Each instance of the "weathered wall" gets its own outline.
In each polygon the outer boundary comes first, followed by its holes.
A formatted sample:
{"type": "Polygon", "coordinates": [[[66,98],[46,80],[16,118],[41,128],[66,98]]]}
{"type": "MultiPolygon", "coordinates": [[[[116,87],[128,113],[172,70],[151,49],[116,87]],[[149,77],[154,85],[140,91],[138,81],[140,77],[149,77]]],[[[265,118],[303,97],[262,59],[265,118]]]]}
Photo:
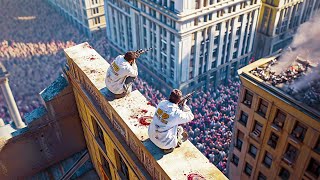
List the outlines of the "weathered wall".
{"type": "Polygon", "coordinates": [[[68,65],[70,69],[67,74],[73,87],[79,112],[80,114],[90,156],[97,172],[101,179],[125,179],[122,166],[127,168],[125,175],[131,179],[159,179],[163,180],[176,179],[194,179],[202,177],[209,179],[227,179],[220,170],[213,165],[189,140],[183,143],[181,147],[176,149],[171,153],[165,154],[149,140],[148,133],[148,125],[139,121],[139,117],[154,116],[155,109],[139,91],[134,91],[124,98],[116,99],[112,99],[108,94],[105,85],[105,75],[109,65],[88,43],[83,43],[78,45],[65,49],[68,65]]]}
{"type": "Polygon", "coordinates": [[[0,143],[0,179],[14,179],[21,178],[32,175],[64,159],[73,154],[82,150],[86,147],[79,116],[76,106],[73,92],[71,88],[68,86],[63,88],[57,95],[48,101],[45,102],[46,110],[39,118],[35,115],[29,119],[29,123],[27,129],[27,131],[10,139],[6,140],[6,142],[0,143]]]}

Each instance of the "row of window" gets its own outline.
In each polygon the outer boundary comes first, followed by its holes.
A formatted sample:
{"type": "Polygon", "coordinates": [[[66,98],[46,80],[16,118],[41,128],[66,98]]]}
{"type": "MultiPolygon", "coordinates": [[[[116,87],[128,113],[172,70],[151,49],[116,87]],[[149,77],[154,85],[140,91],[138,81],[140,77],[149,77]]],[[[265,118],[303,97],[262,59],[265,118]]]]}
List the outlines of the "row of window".
{"type": "MultiPolygon", "coordinates": [[[[302,122],[297,121],[293,129],[292,129],[290,137],[292,138],[296,141],[302,142],[303,141],[307,131],[307,127],[301,123],[302,122]]],[[[286,113],[278,109],[275,116],[273,120],[272,126],[275,130],[280,131],[284,126],[287,117],[286,113]]],[[[261,98],[258,107],[257,113],[263,117],[266,117],[266,115],[268,108],[268,102],[262,99],[261,98]]],[[[244,104],[250,108],[252,103],[253,97],[253,93],[249,92],[251,91],[246,90],[244,98],[243,103],[244,104]]],[[[241,110],[241,114],[239,120],[240,123],[245,126],[247,125],[248,118],[248,114],[241,110]]],[[[262,125],[257,121],[256,120],[255,125],[253,132],[257,130],[260,135],[262,129],[262,125]]]]}
{"type": "Polygon", "coordinates": [[[175,2],[172,0],[150,0],[153,2],[165,8],[169,8],[170,11],[175,11],[175,2]]]}
{"type": "MultiPolygon", "coordinates": [[[[320,174],[320,162],[316,160],[313,158],[311,158],[307,167],[306,172],[315,178],[318,178],[320,174]]],[[[281,167],[281,169],[278,174],[279,177],[283,180],[288,180],[290,177],[290,173],[288,170],[283,167],[281,167]]],[[[267,151],[263,160],[263,164],[267,167],[270,168],[272,163],[272,156],[267,151]]],[[[244,168],[244,173],[250,177],[252,175],[252,171],[253,167],[247,161],[244,168]]],[[[239,157],[238,157],[234,154],[233,153],[231,160],[232,163],[236,166],[238,166],[239,162],[239,157]]],[[[265,175],[260,172],[259,172],[258,176],[258,180],[266,180],[267,178],[265,175]]]]}
{"type": "MultiPolygon", "coordinates": [[[[202,1],[203,7],[207,7],[207,6],[219,3],[225,1],[223,0],[195,0],[195,9],[198,9],[202,8],[200,6],[200,1],[202,1]]],[[[244,2],[242,2],[241,1],[240,6],[241,10],[243,7],[244,9],[246,5],[251,4],[249,5],[257,4],[257,0],[248,0],[244,2]]]]}
{"type": "Polygon", "coordinates": [[[91,0],[91,4],[93,5],[101,3],[98,1],[100,0],[91,0]]]}
{"type": "MultiPolygon", "coordinates": [[[[156,10],[150,7],[149,8],[149,15],[153,17],[155,19],[161,20],[160,21],[174,29],[176,29],[176,22],[172,19],[166,16],[166,15],[156,11],[156,10]],[[157,14],[159,14],[159,19],[157,18],[157,14]]],[[[141,6],[141,10],[146,13],[147,13],[146,8],[146,7],[143,3],[141,6]]]]}
{"type": "MultiPolygon", "coordinates": [[[[198,24],[202,22],[207,22],[213,20],[213,14],[215,13],[209,13],[211,14],[206,14],[202,17],[196,17],[194,20],[194,26],[200,25],[198,24]]],[[[216,18],[218,18],[223,17],[223,16],[226,12],[226,10],[228,14],[229,13],[236,12],[237,8],[236,9],[236,5],[232,5],[234,6],[229,6],[229,7],[225,9],[227,10],[223,9],[222,9],[216,12],[215,15],[216,13],[216,18]]],[[[240,5],[240,9],[242,9],[246,7],[246,2],[241,2],[240,5]]],[[[252,0],[251,2],[251,6],[252,4],[257,2],[257,0],[252,0]]],[[[241,19],[241,21],[242,21],[241,17],[240,19],[239,17],[239,23],[241,19]]]]}

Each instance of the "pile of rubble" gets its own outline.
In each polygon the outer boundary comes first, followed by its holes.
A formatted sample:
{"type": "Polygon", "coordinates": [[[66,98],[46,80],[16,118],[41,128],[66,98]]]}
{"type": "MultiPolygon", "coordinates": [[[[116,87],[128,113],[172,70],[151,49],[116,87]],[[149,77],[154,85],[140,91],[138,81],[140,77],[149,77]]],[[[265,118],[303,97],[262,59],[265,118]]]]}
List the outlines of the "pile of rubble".
{"type": "Polygon", "coordinates": [[[261,67],[257,67],[257,68],[251,71],[252,74],[267,82],[271,83],[274,87],[275,86],[282,83],[290,83],[295,79],[307,73],[308,69],[310,69],[311,66],[309,62],[305,60],[299,59],[296,60],[290,67],[278,74],[277,75],[275,71],[272,71],[272,66],[277,63],[277,59],[271,60],[268,64],[261,67]]]}
{"type": "Polygon", "coordinates": [[[266,64],[256,68],[251,71],[252,74],[269,83],[276,87],[281,89],[294,98],[320,111],[320,83],[319,78],[298,78],[304,76],[308,77],[308,75],[313,74],[312,71],[320,71],[320,65],[316,66],[317,65],[312,64],[308,61],[298,57],[289,67],[285,69],[280,73],[277,74],[274,70],[273,72],[274,67],[271,67],[277,64],[277,60],[275,59],[266,64]],[[295,79],[299,79],[305,81],[302,87],[298,88],[295,88],[297,80],[295,79]]]}

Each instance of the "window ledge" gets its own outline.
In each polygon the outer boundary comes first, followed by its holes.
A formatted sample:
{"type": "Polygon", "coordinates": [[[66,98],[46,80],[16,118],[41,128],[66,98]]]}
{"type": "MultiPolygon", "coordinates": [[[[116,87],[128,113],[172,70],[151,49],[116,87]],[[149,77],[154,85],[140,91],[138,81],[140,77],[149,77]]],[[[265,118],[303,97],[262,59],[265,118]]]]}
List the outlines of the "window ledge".
{"type": "Polygon", "coordinates": [[[302,141],[298,139],[291,134],[290,136],[289,134],[289,138],[291,139],[291,141],[299,145],[303,144],[302,143],[302,141]]]}
{"type": "Polygon", "coordinates": [[[272,123],[271,126],[273,129],[279,132],[283,131],[282,130],[282,128],[278,126],[274,123],[272,123]]]}
{"type": "Polygon", "coordinates": [[[255,140],[260,143],[261,139],[261,138],[252,132],[248,135],[255,140]]]}

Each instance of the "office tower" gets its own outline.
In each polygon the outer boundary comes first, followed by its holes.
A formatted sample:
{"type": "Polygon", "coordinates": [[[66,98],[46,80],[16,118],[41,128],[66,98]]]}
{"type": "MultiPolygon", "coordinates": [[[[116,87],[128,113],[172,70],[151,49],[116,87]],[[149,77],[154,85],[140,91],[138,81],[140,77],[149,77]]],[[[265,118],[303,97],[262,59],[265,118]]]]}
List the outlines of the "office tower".
{"type": "Polygon", "coordinates": [[[105,0],[105,4],[107,27],[107,36],[113,49],[120,53],[130,50],[153,47],[155,49],[142,56],[138,61],[141,68],[140,76],[143,76],[154,85],[160,87],[164,92],[166,89],[177,88],[187,91],[206,85],[208,86],[215,86],[232,76],[236,75],[236,70],[246,64],[251,57],[251,55],[258,17],[260,5],[260,0],[175,0],[139,1],[135,0],[129,1],[105,0]]]}

